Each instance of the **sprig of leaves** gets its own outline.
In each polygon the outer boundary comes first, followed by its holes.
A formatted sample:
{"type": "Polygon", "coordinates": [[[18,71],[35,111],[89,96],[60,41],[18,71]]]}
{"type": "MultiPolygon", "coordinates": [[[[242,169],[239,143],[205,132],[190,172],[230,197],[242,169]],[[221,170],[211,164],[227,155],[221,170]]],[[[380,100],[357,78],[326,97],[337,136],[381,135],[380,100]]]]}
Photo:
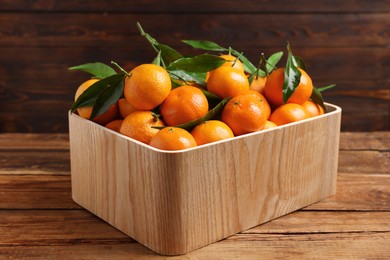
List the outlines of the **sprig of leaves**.
{"type": "Polygon", "coordinates": [[[116,102],[121,96],[123,92],[124,84],[124,80],[127,75],[120,73],[122,74],[115,74],[100,80],[95,83],[83,92],[73,104],[71,110],[72,114],[76,109],[83,107],[88,107],[93,106],[93,110],[90,118],[91,120],[95,117],[107,111],[110,106],[116,102]]]}
{"type": "Polygon", "coordinates": [[[139,22],[137,22],[137,27],[141,35],[141,36],[145,37],[157,53],[160,53],[161,57],[162,65],[164,67],[168,66],[173,62],[183,57],[183,55],[171,47],[167,45],[161,44],[154,38],[149,34],[145,32],[139,22]]]}
{"type": "MultiPolygon", "coordinates": [[[[227,48],[223,47],[216,43],[211,41],[201,40],[182,40],[182,42],[194,48],[209,51],[217,51],[215,52],[229,51],[234,55],[240,59],[244,66],[245,71],[251,74],[255,73],[257,69],[242,53],[238,51],[231,48],[227,48]]],[[[263,71],[263,72],[265,76],[265,72],[263,71]]]]}
{"type": "Polygon", "coordinates": [[[300,83],[301,73],[298,68],[299,68],[297,60],[293,54],[291,50],[290,45],[291,44],[287,43],[287,48],[288,54],[286,66],[284,70],[284,83],[282,88],[283,98],[283,103],[286,103],[300,83]]]}

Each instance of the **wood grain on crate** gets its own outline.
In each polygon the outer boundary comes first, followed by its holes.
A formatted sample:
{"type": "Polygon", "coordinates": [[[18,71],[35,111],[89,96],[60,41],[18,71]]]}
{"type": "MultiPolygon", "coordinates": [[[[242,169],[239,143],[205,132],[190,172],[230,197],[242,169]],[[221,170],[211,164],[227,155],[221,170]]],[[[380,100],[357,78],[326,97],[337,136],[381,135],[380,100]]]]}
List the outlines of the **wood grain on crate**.
{"type": "Polygon", "coordinates": [[[390,102],[389,57],[390,0],[378,1],[351,0],[334,3],[330,0],[324,1],[300,1],[294,4],[289,1],[250,0],[240,1],[199,1],[195,3],[170,2],[158,0],[152,1],[96,1],[92,4],[88,1],[73,0],[69,1],[41,1],[3,0],[0,6],[0,47],[2,51],[0,58],[0,122],[0,132],[68,132],[66,113],[73,101],[74,92],[80,83],[88,78],[84,73],[68,73],[67,67],[88,62],[100,61],[108,63],[113,59],[129,70],[139,63],[149,62],[156,55],[136,30],[135,23],[140,20],[146,30],[156,37],[160,42],[170,45],[185,53],[192,53],[191,49],[179,43],[183,39],[208,39],[240,50],[256,64],[261,50],[268,56],[276,50],[285,50],[285,41],[290,41],[295,54],[304,58],[316,86],[320,87],[335,83],[338,87],[324,92],[325,100],[343,107],[342,131],[360,131],[389,130],[390,102]]]}
{"type": "MultiPolygon", "coordinates": [[[[341,133],[340,146],[340,162],[345,161],[339,170],[336,195],[319,203],[253,228],[184,256],[173,257],[169,259],[241,259],[256,258],[260,255],[265,259],[274,259],[279,257],[294,258],[385,259],[390,256],[389,240],[390,196],[390,171],[377,174],[378,165],[376,156],[365,162],[366,171],[358,172],[359,161],[348,162],[348,158],[352,158],[356,151],[365,152],[377,151],[381,159],[390,148],[390,132],[372,132],[368,133],[341,133]],[[345,169],[356,169],[357,173],[351,172],[343,173],[345,169]]],[[[164,259],[105,223],[90,213],[78,207],[71,199],[71,185],[68,159],[57,161],[60,169],[68,168],[68,172],[47,167],[44,161],[37,162],[36,167],[43,169],[39,174],[33,170],[28,174],[24,165],[16,160],[7,163],[8,168],[0,172],[0,252],[2,257],[20,259],[43,258],[68,259],[112,259],[117,258],[164,259]],[[17,174],[20,165],[22,174],[17,174]]],[[[18,157],[21,162],[25,160],[32,161],[35,153],[54,151],[69,153],[68,134],[35,134],[0,134],[0,162],[10,160],[3,157],[4,152],[13,151],[17,157],[19,150],[24,156],[18,157]]],[[[58,160],[47,153],[48,159],[58,160]]],[[[387,163],[390,158],[387,154],[387,163]]]]}
{"type": "Polygon", "coordinates": [[[69,114],[72,181],[72,196],[76,202],[152,250],[165,255],[175,255],[187,253],[216,241],[291,212],[329,197],[335,193],[338,156],[338,150],[341,109],[328,105],[329,113],[304,121],[265,131],[186,151],[172,152],[157,151],[73,114],[69,114]]]}

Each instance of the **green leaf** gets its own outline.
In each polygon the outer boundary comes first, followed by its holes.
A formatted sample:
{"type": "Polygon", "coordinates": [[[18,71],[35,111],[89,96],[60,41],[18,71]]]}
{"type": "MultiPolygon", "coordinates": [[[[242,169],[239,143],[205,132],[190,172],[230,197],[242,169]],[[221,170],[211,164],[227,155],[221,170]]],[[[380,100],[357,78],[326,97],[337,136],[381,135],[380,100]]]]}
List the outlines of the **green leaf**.
{"type": "Polygon", "coordinates": [[[283,55],[283,51],[279,51],[280,52],[273,53],[268,59],[267,58],[266,69],[269,74],[275,69],[278,62],[279,62],[283,55]]]}
{"type": "Polygon", "coordinates": [[[78,70],[86,72],[93,75],[95,77],[100,79],[108,77],[113,75],[116,74],[116,71],[111,67],[103,63],[97,62],[93,63],[88,63],[76,66],[70,67],[69,70],[78,70]]]}
{"type": "MultiPolygon", "coordinates": [[[[204,122],[208,120],[210,120],[214,118],[221,113],[224,107],[231,98],[232,97],[228,97],[228,98],[223,99],[219,104],[209,111],[206,115],[201,118],[188,122],[184,124],[176,125],[173,127],[177,127],[185,129],[189,131],[194,127],[199,124],[204,122]]],[[[158,126],[152,128],[162,129],[168,126],[156,127],[158,126]]]]}
{"type": "Polygon", "coordinates": [[[173,71],[169,71],[169,73],[171,76],[172,77],[179,80],[182,80],[190,84],[193,82],[202,85],[206,85],[205,81],[206,75],[206,73],[202,72],[190,72],[182,70],[171,70],[173,71]]]}
{"type": "Polygon", "coordinates": [[[299,68],[300,68],[305,71],[306,71],[306,66],[302,58],[297,56],[295,56],[293,57],[295,65],[299,68]]]}
{"type": "Polygon", "coordinates": [[[114,84],[107,87],[101,91],[96,100],[93,106],[93,109],[90,118],[91,120],[97,116],[104,113],[105,112],[109,109],[111,105],[115,104],[122,95],[123,94],[124,84],[124,78],[123,78],[115,84],[114,84]]]}
{"type": "Polygon", "coordinates": [[[207,72],[215,69],[219,67],[226,62],[225,59],[215,55],[205,54],[204,54],[192,57],[181,58],[175,61],[168,66],[167,70],[183,70],[189,72],[207,72]]]}
{"type": "Polygon", "coordinates": [[[310,97],[313,101],[315,103],[319,105],[323,108],[325,113],[327,112],[321,92],[317,88],[313,86],[313,89],[311,97],[310,97]]]}
{"type": "Polygon", "coordinates": [[[324,87],[318,88],[316,89],[320,92],[323,92],[324,91],[332,88],[336,86],[336,84],[332,84],[324,87]]]}
{"type": "Polygon", "coordinates": [[[160,66],[161,64],[161,51],[159,51],[157,55],[152,62],[152,64],[154,64],[160,66]]]}
{"type": "Polygon", "coordinates": [[[284,70],[284,82],[282,90],[283,96],[283,103],[286,103],[300,83],[301,73],[298,69],[298,68],[291,50],[289,43],[287,43],[288,55],[286,66],[284,70]]]}
{"type": "Polygon", "coordinates": [[[156,46],[161,53],[161,56],[165,64],[168,65],[177,60],[183,57],[184,56],[174,49],[166,45],[162,44],[157,44],[157,46],[156,46]]]}
{"type": "Polygon", "coordinates": [[[172,89],[182,86],[183,84],[182,82],[175,78],[171,77],[172,89]]]}
{"type": "Polygon", "coordinates": [[[191,46],[194,48],[203,50],[212,51],[227,51],[228,49],[221,46],[216,43],[211,41],[201,40],[182,40],[182,42],[191,46]]]}
{"type": "Polygon", "coordinates": [[[114,74],[114,75],[107,77],[96,82],[83,92],[73,104],[70,112],[74,112],[77,108],[93,106],[98,97],[102,91],[106,88],[110,86],[116,85],[117,83],[125,78],[125,74],[114,74]]]}
{"type": "Polygon", "coordinates": [[[251,74],[248,79],[249,83],[249,85],[250,87],[253,81],[256,76],[256,72],[255,74],[251,74]]]}

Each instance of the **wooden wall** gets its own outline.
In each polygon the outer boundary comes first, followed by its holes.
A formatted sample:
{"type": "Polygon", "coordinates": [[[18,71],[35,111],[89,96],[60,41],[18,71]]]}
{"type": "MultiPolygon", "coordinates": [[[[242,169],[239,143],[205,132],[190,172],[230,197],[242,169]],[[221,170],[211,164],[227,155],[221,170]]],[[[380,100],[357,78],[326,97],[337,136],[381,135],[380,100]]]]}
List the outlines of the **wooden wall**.
{"type": "Polygon", "coordinates": [[[284,50],[286,41],[290,41],[295,54],[304,58],[315,85],[321,87],[335,82],[338,86],[324,94],[325,100],[343,108],[342,131],[355,131],[389,130],[390,90],[390,0],[377,1],[358,0],[288,1],[255,0],[223,1],[218,0],[176,1],[148,0],[139,1],[69,0],[65,1],[49,0],[0,0],[0,132],[68,132],[67,112],[73,101],[74,91],[87,76],[79,72],[68,72],[67,67],[87,62],[100,61],[108,63],[113,60],[129,69],[140,63],[150,62],[155,53],[138,32],[135,25],[138,20],[145,29],[160,41],[184,52],[192,52],[189,48],[180,43],[180,39],[207,39],[240,50],[255,63],[261,51],[267,55],[278,50],[284,50]]]}

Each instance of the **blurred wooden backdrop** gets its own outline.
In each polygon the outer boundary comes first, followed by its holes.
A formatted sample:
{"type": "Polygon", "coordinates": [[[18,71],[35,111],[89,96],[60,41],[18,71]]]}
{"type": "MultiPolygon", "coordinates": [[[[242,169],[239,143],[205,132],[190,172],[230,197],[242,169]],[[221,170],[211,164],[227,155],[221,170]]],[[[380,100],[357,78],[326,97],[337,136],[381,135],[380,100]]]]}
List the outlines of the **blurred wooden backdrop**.
{"type": "Polygon", "coordinates": [[[96,61],[108,63],[113,60],[129,69],[140,63],[150,62],[156,54],[139,34],[135,25],[138,20],[147,31],[160,41],[186,53],[191,53],[191,49],[180,43],[180,39],[206,39],[240,50],[256,64],[260,51],[268,55],[278,50],[285,50],[286,41],[290,41],[295,54],[304,58],[315,85],[319,87],[334,83],[338,86],[324,94],[325,100],[343,108],[342,131],[360,131],[389,130],[390,90],[390,0],[361,0],[287,1],[256,0],[222,1],[218,0],[178,1],[146,0],[140,1],[66,0],[0,0],[0,132],[68,132],[67,112],[73,101],[74,92],[80,83],[88,77],[84,73],[67,71],[69,66],[96,61]]]}

